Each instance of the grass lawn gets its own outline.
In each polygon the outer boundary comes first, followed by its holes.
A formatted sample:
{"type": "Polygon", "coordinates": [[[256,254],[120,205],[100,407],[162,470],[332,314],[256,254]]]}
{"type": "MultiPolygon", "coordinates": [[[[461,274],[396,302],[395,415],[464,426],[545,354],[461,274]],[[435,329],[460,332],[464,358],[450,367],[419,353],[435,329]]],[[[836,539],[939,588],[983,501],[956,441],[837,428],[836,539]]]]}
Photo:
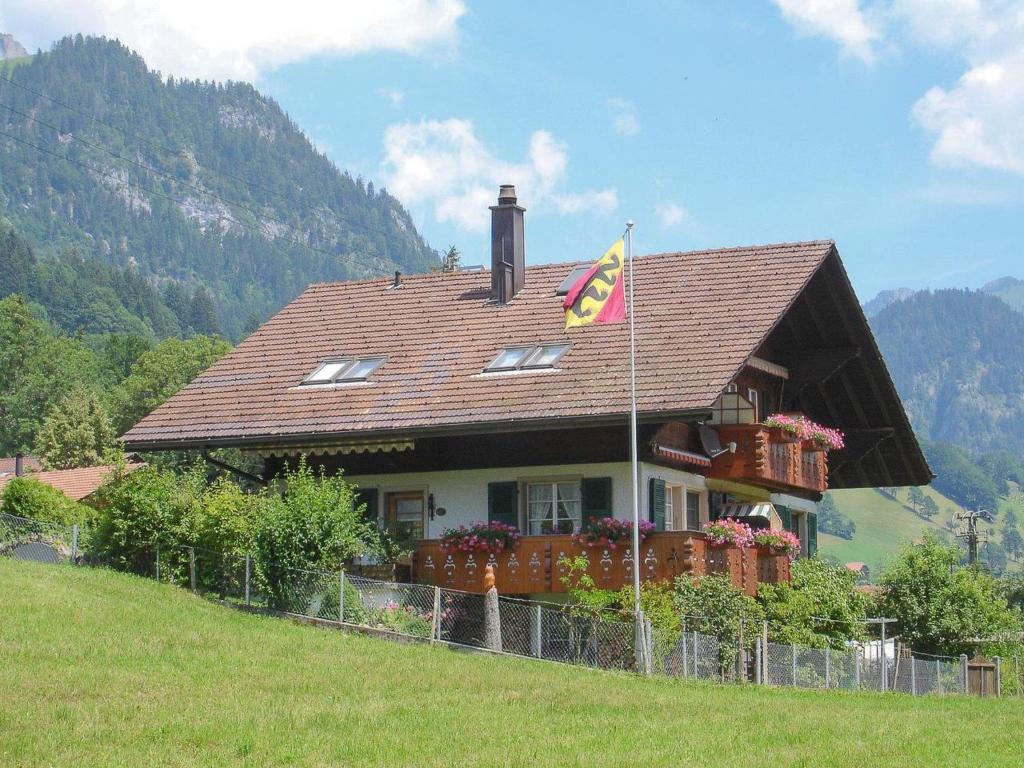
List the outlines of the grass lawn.
{"type": "Polygon", "coordinates": [[[684,683],[395,643],[243,614],[201,600],[176,588],[110,572],[0,560],[0,765],[9,766],[373,766],[567,766],[915,766],[1019,766],[1024,748],[1024,708],[1021,701],[834,693],[684,683]]]}

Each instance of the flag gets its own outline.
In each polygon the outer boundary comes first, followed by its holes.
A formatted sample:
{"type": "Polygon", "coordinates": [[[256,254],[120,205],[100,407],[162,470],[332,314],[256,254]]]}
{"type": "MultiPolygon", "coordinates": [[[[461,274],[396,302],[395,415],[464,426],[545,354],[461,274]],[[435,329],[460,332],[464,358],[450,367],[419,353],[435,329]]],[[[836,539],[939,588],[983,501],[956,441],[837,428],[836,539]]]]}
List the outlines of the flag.
{"type": "Polygon", "coordinates": [[[566,329],[592,323],[603,324],[621,322],[626,319],[625,297],[623,283],[624,241],[621,237],[609,249],[570,289],[563,302],[566,321],[566,329]]]}

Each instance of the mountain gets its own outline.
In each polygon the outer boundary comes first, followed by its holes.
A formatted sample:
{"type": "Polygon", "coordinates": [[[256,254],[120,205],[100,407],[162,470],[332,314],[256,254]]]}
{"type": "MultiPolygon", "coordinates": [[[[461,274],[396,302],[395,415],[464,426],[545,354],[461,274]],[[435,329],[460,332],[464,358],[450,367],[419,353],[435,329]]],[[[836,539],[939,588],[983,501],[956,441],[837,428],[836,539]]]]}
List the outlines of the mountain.
{"type": "Polygon", "coordinates": [[[1018,311],[1024,312],[1024,280],[1013,277],[1004,277],[992,281],[983,286],[981,290],[988,294],[996,296],[1018,311]]]}
{"type": "Polygon", "coordinates": [[[926,439],[959,445],[975,456],[996,451],[1024,452],[1024,332],[1024,314],[1014,311],[1003,300],[979,291],[961,290],[921,291],[880,311],[870,322],[918,436],[926,439]]]}
{"type": "Polygon", "coordinates": [[[427,270],[438,263],[438,256],[418,234],[406,209],[384,190],[335,168],[279,106],[247,84],[174,80],[149,70],[142,59],[117,42],[79,36],[62,40],[49,51],[26,60],[0,80],[0,211],[13,229],[33,247],[38,263],[53,263],[60,257],[87,264],[97,263],[158,289],[162,303],[185,314],[198,301],[197,314],[208,315],[209,303],[223,332],[236,340],[312,282],[427,270]]]}
{"type": "Polygon", "coordinates": [[[29,55],[25,48],[11,34],[0,33],[0,60],[5,60],[21,58],[29,55]]]}
{"type": "Polygon", "coordinates": [[[908,288],[903,287],[899,288],[883,290],[870,300],[863,305],[864,312],[869,318],[873,317],[892,304],[906,299],[915,294],[916,290],[908,288]]]}

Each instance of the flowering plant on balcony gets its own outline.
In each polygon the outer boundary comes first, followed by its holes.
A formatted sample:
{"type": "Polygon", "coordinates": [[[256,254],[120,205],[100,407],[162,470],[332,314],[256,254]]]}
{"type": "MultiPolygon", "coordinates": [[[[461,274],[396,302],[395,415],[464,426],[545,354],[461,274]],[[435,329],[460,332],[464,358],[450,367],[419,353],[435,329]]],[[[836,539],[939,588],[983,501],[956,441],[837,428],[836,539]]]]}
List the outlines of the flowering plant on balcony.
{"type": "Polygon", "coordinates": [[[478,552],[499,554],[515,546],[521,535],[517,527],[496,521],[486,522],[478,522],[471,525],[445,529],[441,537],[441,546],[447,552],[478,552]]]}
{"type": "Polygon", "coordinates": [[[838,450],[844,447],[844,436],[840,430],[823,426],[812,421],[801,415],[796,417],[783,414],[775,414],[766,418],[763,423],[766,427],[779,429],[795,438],[812,442],[815,446],[828,450],[838,450]]]}
{"type": "MultiPolygon", "coordinates": [[[[632,521],[615,519],[610,517],[598,518],[591,517],[586,529],[573,535],[573,542],[588,547],[607,547],[614,550],[618,543],[624,541],[628,544],[632,539],[632,521]]],[[[640,521],[639,526],[640,541],[642,541],[657,528],[654,523],[647,521],[640,521]]]]}
{"type": "Polygon", "coordinates": [[[753,536],[750,526],[733,518],[725,518],[704,523],[703,530],[707,537],[709,543],[713,546],[735,546],[741,548],[747,548],[753,545],[753,536]]]}
{"type": "Polygon", "coordinates": [[[790,531],[778,531],[767,529],[754,531],[753,536],[754,543],[766,547],[776,554],[786,554],[793,560],[800,552],[800,543],[798,537],[790,531]]]}

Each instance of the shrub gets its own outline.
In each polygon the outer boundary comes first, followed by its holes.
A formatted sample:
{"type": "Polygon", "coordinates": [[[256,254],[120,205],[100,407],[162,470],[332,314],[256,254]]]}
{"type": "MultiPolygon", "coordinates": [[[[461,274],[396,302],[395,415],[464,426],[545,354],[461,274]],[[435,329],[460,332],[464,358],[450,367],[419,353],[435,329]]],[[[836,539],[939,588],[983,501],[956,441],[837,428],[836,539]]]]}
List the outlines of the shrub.
{"type": "Polygon", "coordinates": [[[792,580],[788,583],[771,584],[761,583],[758,592],[758,598],[769,625],[769,635],[773,641],[786,644],[795,643],[816,647],[844,648],[846,640],[862,637],[867,599],[856,590],[856,573],[818,558],[805,558],[792,563],[792,580]]]}
{"type": "Polygon", "coordinates": [[[712,636],[718,640],[718,664],[720,673],[724,675],[735,663],[741,633],[744,638],[744,645],[751,646],[757,634],[757,627],[763,619],[763,613],[757,602],[733,586],[728,576],[720,574],[694,577],[682,576],[677,578],[674,587],[673,602],[677,612],[683,618],[684,629],[712,636]]]}
{"type": "Polygon", "coordinates": [[[5,485],[0,495],[0,512],[20,517],[67,526],[87,523],[96,516],[95,510],[83,504],[73,501],[60,491],[29,476],[15,477],[5,485]]]}

